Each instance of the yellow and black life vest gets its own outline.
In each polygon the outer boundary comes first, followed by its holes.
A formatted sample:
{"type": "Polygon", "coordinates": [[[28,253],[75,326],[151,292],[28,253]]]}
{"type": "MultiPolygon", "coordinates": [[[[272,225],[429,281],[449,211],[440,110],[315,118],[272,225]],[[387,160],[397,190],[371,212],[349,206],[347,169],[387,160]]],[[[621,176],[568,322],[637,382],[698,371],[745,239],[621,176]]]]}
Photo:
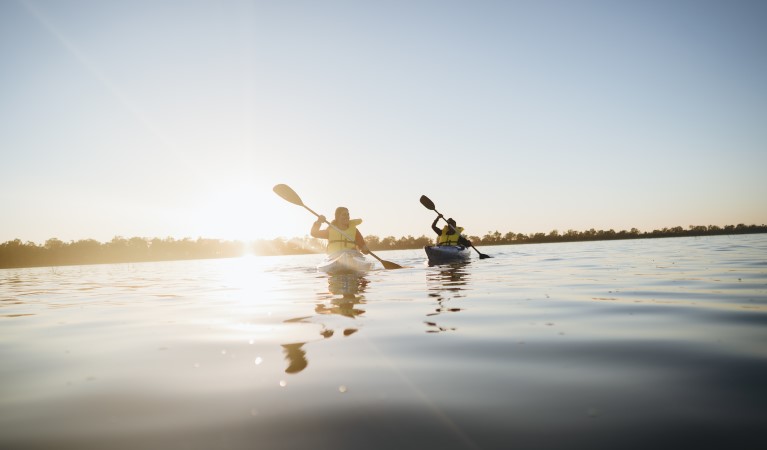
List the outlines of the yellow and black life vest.
{"type": "Polygon", "coordinates": [[[453,234],[448,234],[448,231],[450,231],[450,225],[444,226],[440,235],[438,238],[438,245],[457,245],[459,238],[461,234],[464,229],[463,227],[455,227],[456,232],[453,234]]]}
{"type": "Polygon", "coordinates": [[[363,222],[361,219],[354,219],[349,221],[349,227],[344,230],[344,234],[338,232],[335,228],[331,227],[328,228],[329,237],[327,249],[327,253],[331,254],[343,250],[356,249],[356,244],[355,240],[357,231],[356,226],[363,222]],[[349,240],[350,237],[353,240],[349,240]]]}

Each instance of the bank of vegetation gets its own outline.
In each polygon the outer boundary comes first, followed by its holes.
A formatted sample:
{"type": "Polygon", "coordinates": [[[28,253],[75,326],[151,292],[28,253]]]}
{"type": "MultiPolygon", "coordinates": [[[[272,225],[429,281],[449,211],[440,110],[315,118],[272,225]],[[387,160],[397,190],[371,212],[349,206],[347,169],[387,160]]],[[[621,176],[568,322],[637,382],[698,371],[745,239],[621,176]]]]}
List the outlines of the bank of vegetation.
{"type": "MultiPolygon", "coordinates": [[[[92,239],[66,242],[53,238],[42,244],[23,242],[18,239],[0,244],[0,268],[11,268],[91,264],[138,262],[239,257],[250,253],[258,255],[291,255],[324,252],[324,242],[310,237],[287,239],[260,240],[253,242],[230,241],[214,239],[178,239],[171,238],[159,239],[114,237],[110,242],[102,243],[92,239]]],[[[577,231],[573,230],[526,234],[509,232],[503,234],[497,231],[488,233],[483,236],[468,236],[475,246],[488,245],[505,245],[631,239],[664,238],[679,237],[767,233],[767,225],[740,225],[716,226],[697,226],[666,228],[644,233],[633,227],[630,231],[596,230],[577,231]]],[[[371,250],[376,251],[420,248],[433,243],[435,236],[380,237],[368,235],[366,240],[371,250]]]]}

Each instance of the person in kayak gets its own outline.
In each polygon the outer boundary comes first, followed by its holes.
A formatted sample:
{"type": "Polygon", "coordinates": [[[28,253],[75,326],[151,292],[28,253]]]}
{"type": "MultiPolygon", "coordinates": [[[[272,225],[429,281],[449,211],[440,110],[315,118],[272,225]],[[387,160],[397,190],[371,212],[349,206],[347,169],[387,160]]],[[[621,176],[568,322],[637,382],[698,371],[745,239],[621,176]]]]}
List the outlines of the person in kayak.
{"type": "Polygon", "coordinates": [[[470,241],[462,236],[463,227],[457,227],[456,222],[453,218],[447,218],[448,225],[446,225],[441,229],[437,227],[438,220],[445,217],[441,214],[439,214],[432,224],[432,228],[438,236],[437,243],[439,245],[462,245],[467,247],[472,245],[470,241]]]}
{"type": "Polygon", "coordinates": [[[338,207],[335,211],[335,219],[330,223],[344,232],[342,233],[331,226],[323,230],[320,229],[321,225],[327,221],[324,215],[320,215],[313,225],[310,233],[312,237],[328,240],[327,253],[330,254],[345,250],[359,249],[364,254],[369,254],[369,250],[362,235],[356,227],[363,221],[359,219],[350,220],[350,216],[348,208],[344,207],[338,207]],[[355,237],[354,241],[349,240],[349,237],[355,237]]]}

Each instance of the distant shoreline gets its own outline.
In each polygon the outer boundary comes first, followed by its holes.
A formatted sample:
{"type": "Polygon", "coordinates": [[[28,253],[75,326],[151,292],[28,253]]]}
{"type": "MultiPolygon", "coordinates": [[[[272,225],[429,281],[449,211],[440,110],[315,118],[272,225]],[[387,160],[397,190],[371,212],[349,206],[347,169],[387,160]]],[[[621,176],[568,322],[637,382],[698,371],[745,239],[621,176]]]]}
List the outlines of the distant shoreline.
{"type": "MultiPolygon", "coordinates": [[[[40,245],[30,242],[23,243],[18,239],[0,244],[0,269],[79,265],[229,258],[253,254],[261,256],[296,255],[301,254],[324,253],[324,241],[308,237],[287,239],[281,238],[248,242],[199,238],[195,240],[188,238],[177,240],[171,237],[166,239],[133,237],[128,239],[118,236],[105,244],[91,239],[67,243],[55,238],[51,239],[40,245]]],[[[630,231],[598,230],[576,231],[572,230],[562,233],[556,230],[547,233],[534,233],[530,234],[490,232],[483,236],[467,236],[475,246],[488,245],[511,245],[616,240],[754,234],[767,233],[767,225],[740,225],[714,226],[691,226],[687,229],[678,227],[642,232],[633,227],[630,231]]],[[[434,237],[423,236],[416,238],[410,236],[398,238],[391,236],[382,239],[369,234],[366,239],[370,249],[374,251],[417,249],[434,243],[434,237]]]]}

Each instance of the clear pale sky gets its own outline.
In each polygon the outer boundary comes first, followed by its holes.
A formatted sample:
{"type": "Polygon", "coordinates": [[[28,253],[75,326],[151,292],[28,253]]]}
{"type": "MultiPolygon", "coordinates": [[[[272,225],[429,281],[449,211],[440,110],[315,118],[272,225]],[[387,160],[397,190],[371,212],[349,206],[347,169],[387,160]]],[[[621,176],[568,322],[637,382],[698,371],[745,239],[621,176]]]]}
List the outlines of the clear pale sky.
{"type": "Polygon", "coordinates": [[[310,208],[330,216],[339,204],[365,220],[359,230],[382,237],[429,234],[433,214],[417,201],[425,193],[472,236],[494,231],[522,233],[594,229],[651,229],[687,225],[767,224],[767,1],[583,1],[202,1],[0,0],[0,243],[17,238],[42,244],[46,239],[110,241],[114,236],[245,239],[303,236],[308,234],[314,216],[274,195],[271,188],[279,182],[292,186],[310,208]]]}

